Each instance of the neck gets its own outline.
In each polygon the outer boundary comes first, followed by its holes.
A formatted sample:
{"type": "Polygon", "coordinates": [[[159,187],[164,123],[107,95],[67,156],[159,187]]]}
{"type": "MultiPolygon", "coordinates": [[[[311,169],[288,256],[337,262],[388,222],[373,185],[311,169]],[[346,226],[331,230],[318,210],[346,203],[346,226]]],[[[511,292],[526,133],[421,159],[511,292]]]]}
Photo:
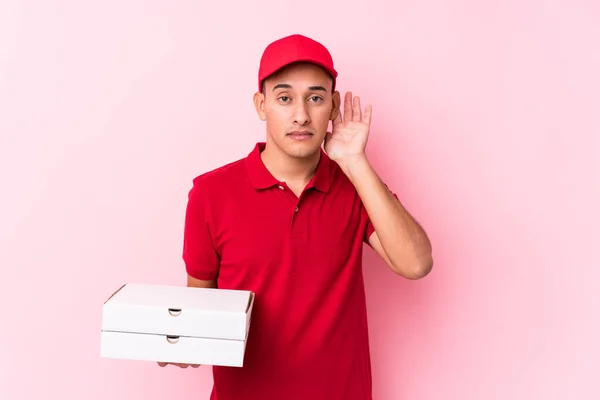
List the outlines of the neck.
{"type": "Polygon", "coordinates": [[[278,180],[284,182],[301,182],[305,184],[314,176],[317,166],[320,160],[320,151],[309,157],[301,158],[290,157],[274,145],[267,142],[265,148],[261,154],[261,158],[267,169],[278,180]]]}

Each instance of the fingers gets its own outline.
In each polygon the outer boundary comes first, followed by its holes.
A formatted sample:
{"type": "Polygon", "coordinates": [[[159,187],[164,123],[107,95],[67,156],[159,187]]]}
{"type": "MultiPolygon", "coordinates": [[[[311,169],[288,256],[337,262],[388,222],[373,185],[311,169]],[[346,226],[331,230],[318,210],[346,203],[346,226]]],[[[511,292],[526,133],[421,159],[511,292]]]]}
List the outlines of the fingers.
{"type": "Polygon", "coordinates": [[[363,122],[370,126],[372,113],[372,105],[367,105],[365,109],[364,115],[363,115],[359,96],[352,97],[352,92],[348,92],[345,94],[344,105],[344,112],[343,119],[339,112],[337,116],[334,121],[334,124],[341,122],[346,122],[350,121],[359,122],[363,122]]]}
{"type": "Polygon", "coordinates": [[[353,116],[352,101],[352,92],[346,92],[344,102],[344,122],[352,121],[353,119],[352,114],[353,116]]]}
{"type": "Polygon", "coordinates": [[[358,122],[362,121],[362,113],[360,105],[360,98],[361,97],[357,96],[353,98],[352,107],[353,105],[352,110],[353,111],[352,120],[358,122]]]}
{"type": "Polygon", "coordinates": [[[372,107],[371,105],[367,105],[365,111],[363,119],[363,122],[370,126],[372,113],[372,107]]]}
{"type": "Polygon", "coordinates": [[[187,367],[197,368],[201,365],[199,364],[191,364],[179,363],[175,365],[179,366],[181,368],[189,368],[187,367]]]}
{"type": "Polygon", "coordinates": [[[180,368],[189,368],[187,367],[197,368],[201,365],[199,364],[191,364],[179,363],[161,362],[157,362],[157,363],[160,367],[164,367],[170,364],[176,366],[180,368]]]}

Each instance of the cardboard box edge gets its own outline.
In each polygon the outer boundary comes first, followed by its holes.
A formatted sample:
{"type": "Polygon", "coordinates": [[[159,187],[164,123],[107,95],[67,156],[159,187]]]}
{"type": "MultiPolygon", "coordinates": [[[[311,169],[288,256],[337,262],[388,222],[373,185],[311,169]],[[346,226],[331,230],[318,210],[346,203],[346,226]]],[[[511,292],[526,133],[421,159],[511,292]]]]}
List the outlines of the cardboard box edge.
{"type": "Polygon", "coordinates": [[[248,313],[252,307],[254,302],[254,299],[255,295],[253,291],[250,291],[250,294],[248,302],[246,309],[246,313],[248,313]]]}
{"type": "Polygon", "coordinates": [[[115,291],[107,298],[103,304],[107,304],[108,302],[109,301],[119,292],[128,284],[126,283],[125,283],[115,291]]]}

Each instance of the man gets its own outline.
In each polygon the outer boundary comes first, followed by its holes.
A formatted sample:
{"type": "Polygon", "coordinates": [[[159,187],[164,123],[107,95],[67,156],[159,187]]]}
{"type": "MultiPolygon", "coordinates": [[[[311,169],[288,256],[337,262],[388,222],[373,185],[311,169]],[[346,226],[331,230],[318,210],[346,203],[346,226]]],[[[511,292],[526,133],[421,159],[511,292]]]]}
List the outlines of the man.
{"type": "Polygon", "coordinates": [[[342,106],[341,94],[335,90],[337,74],[329,51],[319,43],[302,35],[291,35],[268,45],[261,58],[254,104],[259,117],[266,123],[266,142],[257,144],[248,156],[197,177],[190,192],[185,221],[184,257],[189,286],[252,290],[256,295],[244,366],[239,368],[213,366],[214,385],[211,400],[371,400],[371,374],[365,298],[362,271],[363,242],[369,244],[395,273],[411,280],[426,276],[432,267],[431,247],[426,234],[374,171],[365,153],[372,113],[370,105],[362,110],[359,97],[346,92],[342,106]],[[333,131],[327,132],[330,120],[333,131]]]}

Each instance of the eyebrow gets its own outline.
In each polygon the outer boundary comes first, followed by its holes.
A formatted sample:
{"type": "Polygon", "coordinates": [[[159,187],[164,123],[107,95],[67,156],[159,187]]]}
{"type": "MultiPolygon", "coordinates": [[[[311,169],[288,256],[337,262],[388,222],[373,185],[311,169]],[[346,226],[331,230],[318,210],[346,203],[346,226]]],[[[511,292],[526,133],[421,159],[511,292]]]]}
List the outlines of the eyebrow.
{"type": "MultiPolygon", "coordinates": [[[[316,86],[311,86],[310,85],[309,90],[314,91],[327,91],[325,87],[318,85],[314,85],[316,86]]],[[[290,89],[292,88],[292,86],[288,84],[278,84],[274,86],[273,91],[274,91],[281,88],[290,89]]]]}

